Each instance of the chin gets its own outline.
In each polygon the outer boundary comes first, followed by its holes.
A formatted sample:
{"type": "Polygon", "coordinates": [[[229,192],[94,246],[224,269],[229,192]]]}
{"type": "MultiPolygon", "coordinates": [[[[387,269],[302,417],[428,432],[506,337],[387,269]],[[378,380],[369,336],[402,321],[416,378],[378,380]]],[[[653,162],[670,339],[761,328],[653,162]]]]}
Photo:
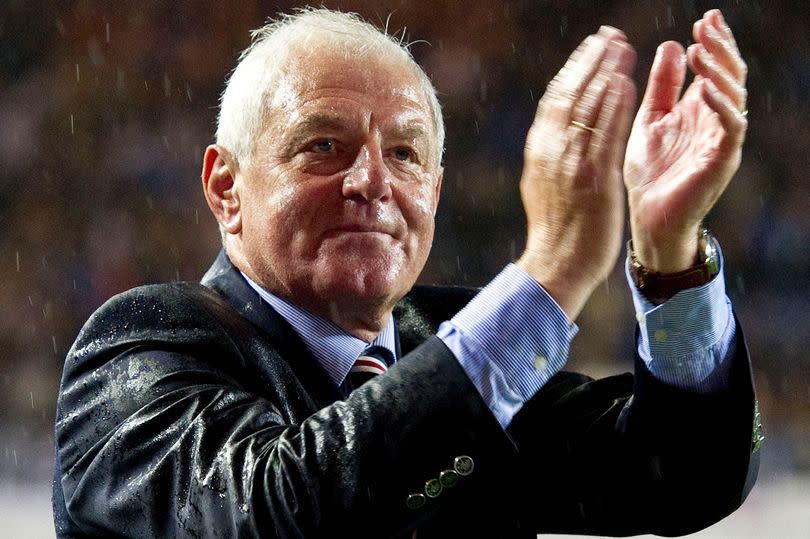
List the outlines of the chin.
{"type": "Polygon", "coordinates": [[[331,301],[345,302],[359,302],[370,304],[396,303],[411,287],[414,283],[408,278],[411,273],[401,259],[392,260],[388,259],[365,259],[360,261],[344,260],[325,264],[320,267],[320,275],[313,275],[313,284],[318,295],[331,301]]]}

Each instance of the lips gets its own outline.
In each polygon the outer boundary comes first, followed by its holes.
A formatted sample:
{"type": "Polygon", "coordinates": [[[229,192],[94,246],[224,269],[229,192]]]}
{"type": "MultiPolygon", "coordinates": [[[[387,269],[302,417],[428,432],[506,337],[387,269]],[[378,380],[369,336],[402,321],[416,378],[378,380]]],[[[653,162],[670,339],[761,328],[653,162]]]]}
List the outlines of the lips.
{"type": "Polygon", "coordinates": [[[388,227],[378,225],[362,224],[344,224],[338,226],[329,228],[324,234],[328,236],[333,235],[337,235],[345,233],[370,234],[382,234],[390,236],[395,236],[394,230],[388,227]]]}

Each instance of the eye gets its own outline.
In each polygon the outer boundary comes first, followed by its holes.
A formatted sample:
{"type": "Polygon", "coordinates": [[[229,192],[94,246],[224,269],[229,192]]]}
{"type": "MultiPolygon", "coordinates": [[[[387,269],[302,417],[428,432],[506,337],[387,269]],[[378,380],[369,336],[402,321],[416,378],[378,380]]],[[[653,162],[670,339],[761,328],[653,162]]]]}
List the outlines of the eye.
{"type": "Polygon", "coordinates": [[[413,151],[408,148],[401,147],[394,149],[393,154],[394,158],[399,161],[408,161],[413,160],[414,156],[413,151]]]}
{"type": "Polygon", "coordinates": [[[326,154],[331,153],[335,150],[336,144],[334,139],[318,139],[312,143],[310,147],[310,151],[317,153],[326,154]]]}

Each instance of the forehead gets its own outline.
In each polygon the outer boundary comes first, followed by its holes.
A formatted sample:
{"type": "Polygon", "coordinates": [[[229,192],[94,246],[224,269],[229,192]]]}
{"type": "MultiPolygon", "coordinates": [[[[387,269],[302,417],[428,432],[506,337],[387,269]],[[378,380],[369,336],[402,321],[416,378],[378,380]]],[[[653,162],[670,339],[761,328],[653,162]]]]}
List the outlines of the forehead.
{"type": "Polygon", "coordinates": [[[351,56],[342,51],[332,50],[327,46],[320,46],[309,50],[291,51],[279,74],[269,100],[268,113],[272,122],[289,125],[308,113],[321,113],[325,110],[334,115],[357,114],[364,116],[372,115],[380,122],[409,123],[426,122],[426,131],[433,132],[431,110],[424,86],[412,67],[401,56],[370,53],[351,56]]]}

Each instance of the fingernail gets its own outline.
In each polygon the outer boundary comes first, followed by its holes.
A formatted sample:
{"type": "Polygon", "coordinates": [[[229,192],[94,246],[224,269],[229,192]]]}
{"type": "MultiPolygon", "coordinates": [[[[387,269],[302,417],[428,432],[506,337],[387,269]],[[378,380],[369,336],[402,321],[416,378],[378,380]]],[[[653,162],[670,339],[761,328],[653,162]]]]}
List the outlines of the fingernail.
{"type": "Polygon", "coordinates": [[[604,35],[608,35],[615,36],[610,39],[615,40],[617,37],[623,40],[626,39],[624,32],[614,27],[607,25],[602,25],[599,29],[599,34],[604,35]]]}

